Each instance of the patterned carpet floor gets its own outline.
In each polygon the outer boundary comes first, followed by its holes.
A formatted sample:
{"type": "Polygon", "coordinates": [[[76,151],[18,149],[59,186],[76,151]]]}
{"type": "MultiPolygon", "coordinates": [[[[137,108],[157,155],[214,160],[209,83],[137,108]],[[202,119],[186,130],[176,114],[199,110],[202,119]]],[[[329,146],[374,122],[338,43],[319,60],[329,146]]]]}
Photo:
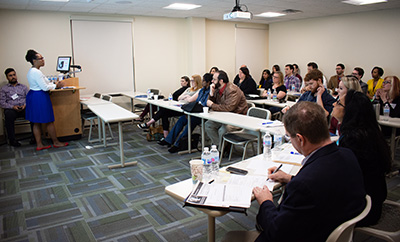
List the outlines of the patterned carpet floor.
{"type": "MultiPolygon", "coordinates": [[[[145,139],[145,134],[134,125],[126,123],[123,127],[126,162],[138,161],[136,166],[110,170],[106,166],[119,163],[119,146],[91,148],[86,136],[76,141],[71,141],[69,147],[39,151],[35,151],[35,145],[29,145],[27,141],[22,141],[23,145],[17,148],[11,147],[5,144],[0,146],[0,241],[175,241],[207,241],[207,215],[193,208],[182,208],[182,203],[164,193],[165,186],[190,178],[189,160],[201,156],[199,152],[184,155],[170,154],[167,149],[145,139]]],[[[219,241],[226,232],[233,230],[254,230],[255,216],[260,206],[254,201],[247,214],[231,213],[216,219],[216,237],[219,241]]],[[[396,176],[388,180],[389,199],[399,201],[400,197],[400,178],[396,176]]],[[[240,153],[233,156],[232,162],[240,161],[240,153]]],[[[112,125],[113,131],[117,141],[117,125],[112,125]]],[[[362,241],[376,241],[367,239],[362,241]]],[[[400,157],[395,156],[398,162],[400,157]]]]}

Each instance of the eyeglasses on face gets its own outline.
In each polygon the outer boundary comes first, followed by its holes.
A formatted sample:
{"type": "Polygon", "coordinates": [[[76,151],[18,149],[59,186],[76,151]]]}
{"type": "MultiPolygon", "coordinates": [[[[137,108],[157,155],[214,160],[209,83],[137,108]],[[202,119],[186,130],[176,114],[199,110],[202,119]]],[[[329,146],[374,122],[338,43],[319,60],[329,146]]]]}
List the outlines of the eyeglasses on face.
{"type": "Polygon", "coordinates": [[[391,84],[391,81],[383,81],[383,84],[391,84]]]}
{"type": "Polygon", "coordinates": [[[343,107],[344,109],[345,107],[345,105],[341,104],[339,99],[338,101],[337,99],[336,104],[343,107]]]}

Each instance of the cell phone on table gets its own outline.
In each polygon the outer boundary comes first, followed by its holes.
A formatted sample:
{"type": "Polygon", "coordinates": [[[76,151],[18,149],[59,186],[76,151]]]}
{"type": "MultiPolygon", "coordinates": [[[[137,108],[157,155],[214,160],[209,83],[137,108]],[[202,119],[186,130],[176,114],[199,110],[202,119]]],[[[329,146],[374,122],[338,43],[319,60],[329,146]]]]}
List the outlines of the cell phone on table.
{"type": "Polygon", "coordinates": [[[225,169],[227,170],[226,171],[230,172],[232,174],[242,175],[246,175],[248,172],[248,171],[241,169],[233,167],[229,167],[225,169]]]}

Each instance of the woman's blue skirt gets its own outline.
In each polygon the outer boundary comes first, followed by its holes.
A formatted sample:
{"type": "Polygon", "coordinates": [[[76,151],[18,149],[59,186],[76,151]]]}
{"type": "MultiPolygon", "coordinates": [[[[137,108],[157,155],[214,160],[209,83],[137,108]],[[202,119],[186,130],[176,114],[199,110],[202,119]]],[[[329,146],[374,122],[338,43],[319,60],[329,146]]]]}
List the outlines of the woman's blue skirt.
{"type": "Polygon", "coordinates": [[[27,95],[26,98],[26,119],[33,123],[47,123],[54,122],[54,114],[52,104],[50,99],[49,92],[41,91],[43,90],[38,91],[30,90],[27,95]]]}

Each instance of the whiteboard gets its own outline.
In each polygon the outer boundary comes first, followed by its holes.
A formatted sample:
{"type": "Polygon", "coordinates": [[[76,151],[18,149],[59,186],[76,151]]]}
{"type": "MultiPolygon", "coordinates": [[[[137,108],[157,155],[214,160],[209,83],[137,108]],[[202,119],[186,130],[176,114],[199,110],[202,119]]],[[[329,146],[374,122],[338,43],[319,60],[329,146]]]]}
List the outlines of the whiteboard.
{"type": "Polygon", "coordinates": [[[74,63],[82,66],[82,72],[75,75],[79,78],[79,85],[87,88],[81,91],[82,94],[105,93],[109,93],[134,90],[134,76],[133,55],[132,22],[105,21],[103,20],[71,20],[73,56],[74,63]]]}
{"type": "Polygon", "coordinates": [[[264,29],[248,28],[240,27],[236,27],[235,31],[236,45],[236,74],[242,64],[247,65],[250,71],[250,74],[258,85],[263,70],[268,69],[268,30],[264,29]]]}

